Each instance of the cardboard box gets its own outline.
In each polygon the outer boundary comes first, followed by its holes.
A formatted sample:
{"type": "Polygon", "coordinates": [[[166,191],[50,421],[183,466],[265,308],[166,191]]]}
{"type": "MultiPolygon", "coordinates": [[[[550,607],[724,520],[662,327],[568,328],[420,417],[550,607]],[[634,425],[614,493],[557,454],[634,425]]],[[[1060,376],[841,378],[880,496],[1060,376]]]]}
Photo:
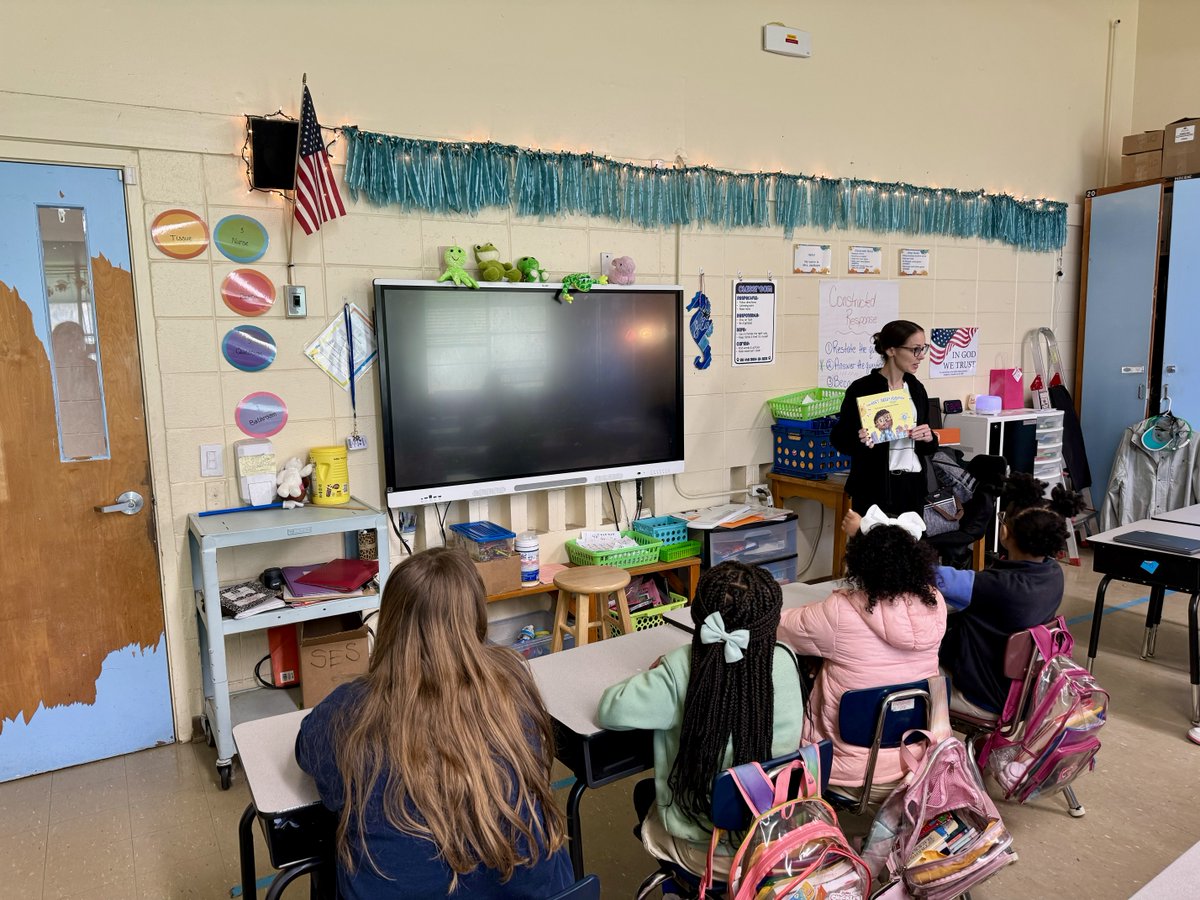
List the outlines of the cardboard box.
{"type": "Polygon", "coordinates": [[[341,684],[355,679],[367,673],[369,659],[368,630],[358,613],[348,613],[340,616],[302,622],[299,627],[300,674],[303,706],[308,709],[314,706],[341,684]]]}
{"type": "Polygon", "coordinates": [[[487,595],[493,595],[521,588],[520,556],[515,553],[507,558],[473,563],[483,581],[487,595]]]}
{"type": "Polygon", "coordinates": [[[1124,136],[1122,146],[1122,153],[1126,155],[1138,154],[1155,150],[1162,151],[1164,131],[1160,129],[1124,136]]]}
{"type": "Polygon", "coordinates": [[[1200,118],[1181,119],[1164,127],[1164,134],[1162,164],[1162,177],[1170,177],[1200,173],[1200,118]]]}
{"type": "Polygon", "coordinates": [[[1122,157],[1121,164],[1121,183],[1139,182],[1163,177],[1163,151],[1151,151],[1122,157]]]}

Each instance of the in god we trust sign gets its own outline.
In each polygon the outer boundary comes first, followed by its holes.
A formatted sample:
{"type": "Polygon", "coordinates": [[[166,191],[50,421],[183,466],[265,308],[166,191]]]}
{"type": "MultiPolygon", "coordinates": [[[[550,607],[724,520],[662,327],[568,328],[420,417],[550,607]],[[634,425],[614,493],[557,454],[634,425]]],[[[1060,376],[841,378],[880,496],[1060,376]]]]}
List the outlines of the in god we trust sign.
{"type": "Polygon", "coordinates": [[[930,334],[929,367],[930,378],[960,376],[970,376],[975,374],[978,356],[979,331],[978,327],[962,327],[958,328],[934,328],[930,334]]]}

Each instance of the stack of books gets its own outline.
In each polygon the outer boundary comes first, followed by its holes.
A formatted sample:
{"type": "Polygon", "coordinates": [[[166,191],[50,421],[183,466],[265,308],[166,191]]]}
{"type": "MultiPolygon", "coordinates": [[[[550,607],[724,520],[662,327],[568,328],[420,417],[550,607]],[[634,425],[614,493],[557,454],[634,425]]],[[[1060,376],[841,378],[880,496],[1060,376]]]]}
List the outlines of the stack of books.
{"type": "Polygon", "coordinates": [[[286,603],[279,593],[268,589],[258,579],[225,586],[220,589],[220,602],[224,615],[239,619],[262,612],[286,607],[286,603]]]}
{"type": "Polygon", "coordinates": [[[967,822],[958,812],[951,811],[932,818],[923,826],[918,843],[908,863],[909,867],[938,860],[957,853],[968,847],[979,834],[978,830],[967,822]]]}
{"type": "Polygon", "coordinates": [[[284,580],[283,598],[289,606],[303,606],[332,599],[340,599],[363,596],[367,591],[367,586],[378,572],[378,562],[374,560],[360,560],[338,559],[327,563],[282,568],[284,580]]]}

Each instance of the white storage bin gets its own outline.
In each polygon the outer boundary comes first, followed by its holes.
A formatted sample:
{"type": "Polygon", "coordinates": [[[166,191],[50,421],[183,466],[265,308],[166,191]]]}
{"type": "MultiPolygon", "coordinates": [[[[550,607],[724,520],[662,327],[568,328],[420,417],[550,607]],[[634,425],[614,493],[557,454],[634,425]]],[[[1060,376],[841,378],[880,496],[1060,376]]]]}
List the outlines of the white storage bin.
{"type": "Polygon", "coordinates": [[[786,521],[776,522],[729,530],[717,529],[709,532],[707,548],[707,563],[710,567],[731,559],[752,565],[769,560],[775,560],[796,555],[798,551],[797,521],[793,518],[786,521]]]}

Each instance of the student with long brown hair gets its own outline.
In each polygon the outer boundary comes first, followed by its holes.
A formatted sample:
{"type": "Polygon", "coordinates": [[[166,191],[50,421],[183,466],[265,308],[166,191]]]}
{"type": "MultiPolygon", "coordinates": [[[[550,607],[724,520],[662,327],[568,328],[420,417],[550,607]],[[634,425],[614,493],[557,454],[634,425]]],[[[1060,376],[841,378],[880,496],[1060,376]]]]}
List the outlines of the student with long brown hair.
{"type": "Polygon", "coordinates": [[[484,587],[470,560],[459,552],[438,547],[413,556],[393,571],[383,592],[374,647],[367,676],[336,688],[303,722],[295,747],[298,763],[315,778],[323,803],[337,814],[338,896],[346,898],[457,896],[475,898],[546,898],[574,882],[565,848],[564,817],[553,801],[550,782],[553,742],[550,722],[525,661],[510,649],[486,646],[487,615],[484,587]]]}

